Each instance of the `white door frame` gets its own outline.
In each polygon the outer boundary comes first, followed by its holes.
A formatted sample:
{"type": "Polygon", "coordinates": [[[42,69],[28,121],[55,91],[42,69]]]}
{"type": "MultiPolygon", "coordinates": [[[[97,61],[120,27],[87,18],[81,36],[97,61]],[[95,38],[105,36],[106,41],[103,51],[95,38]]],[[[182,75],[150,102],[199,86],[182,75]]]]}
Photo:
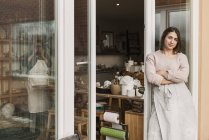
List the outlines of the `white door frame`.
{"type": "Polygon", "coordinates": [[[88,22],[88,58],[89,56],[88,62],[90,62],[89,65],[89,89],[88,91],[89,95],[88,100],[89,106],[88,104],[89,110],[88,116],[89,116],[88,129],[88,139],[91,140],[96,140],[96,101],[96,0],[88,0],[88,22]]]}
{"type": "Polygon", "coordinates": [[[57,98],[57,107],[56,111],[58,112],[56,125],[57,123],[57,138],[60,139],[71,135],[74,134],[74,79],[74,66],[74,0],[55,0],[56,12],[55,11],[56,15],[55,17],[57,24],[57,37],[58,41],[57,42],[58,48],[57,52],[58,56],[57,71],[58,69],[58,79],[57,77],[58,83],[57,98]]]}
{"type": "MultiPolygon", "coordinates": [[[[144,33],[144,57],[146,57],[147,54],[155,51],[155,1],[153,0],[144,0],[144,10],[145,8],[144,14],[145,12],[144,17],[145,26],[144,33]]],[[[151,111],[151,88],[150,83],[149,85],[145,76],[144,85],[145,85],[144,100],[144,140],[147,140],[147,134],[148,126],[148,122],[151,111]]],[[[145,60],[145,58],[143,59],[145,60]]]]}
{"type": "MultiPolygon", "coordinates": [[[[191,6],[190,4],[191,10],[191,29],[190,27],[191,33],[191,43],[190,41],[191,47],[190,52],[189,52],[191,57],[190,60],[190,83],[191,87],[190,89],[192,93],[197,114],[198,112],[198,55],[199,35],[199,1],[197,0],[191,0],[191,6]]],[[[149,53],[153,52],[155,49],[155,1],[151,0],[146,0],[144,1],[145,13],[144,18],[145,24],[144,37],[145,35],[144,44],[145,42],[144,56],[145,56],[149,53]]],[[[145,76],[145,80],[144,107],[144,140],[147,140],[147,134],[148,122],[151,110],[151,88],[150,83],[149,85],[145,76]]],[[[197,117],[197,121],[195,122],[198,122],[198,114],[197,117]]],[[[196,139],[198,138],[196,135],[196,139]]]]}
{"type": "MultiPolygon", "coordinates": [[[[198,48],[199,44],[199,0],[191,0],[191,47],[190,52],[191,56],[190,61],[191,59],[190,68],[191,81],[190,85],[191,85],[190,89],[192,93],[193,97],[194,104],[196,109],[196,115],[197,129],[196,131],[198,132],[198,99],[199,84],[198,81],[199,77],[198,79],[199,70],[198,72],[199,64],[198,65],[199,60],[199,46],[198,48]]],[[[198,139],[198,133],[197,133],[196,139],[198,139]]]]}
{"type": "MultiPolygon", "coordinates": [[[[56,15],[57,29],[56,27],[57,32],[58,56],[58,87],[57,94],[58,92],[57,107],[56,111],[58,112],[58,118],[56,123],[57,125],[56,129],[58,130],[57,138],[60,139],[74,134],[74,79],[74,63],[74,0],[55,0],[56,11],[56,15]]],[[[88,90],[89,96],[89,110],[88,135],[88,139],[92,140],[96,140],[96,83],[96,25],[96,0],[89,0],[88,3],[88,47],[89,77],[89,92],[88,90]]]]}

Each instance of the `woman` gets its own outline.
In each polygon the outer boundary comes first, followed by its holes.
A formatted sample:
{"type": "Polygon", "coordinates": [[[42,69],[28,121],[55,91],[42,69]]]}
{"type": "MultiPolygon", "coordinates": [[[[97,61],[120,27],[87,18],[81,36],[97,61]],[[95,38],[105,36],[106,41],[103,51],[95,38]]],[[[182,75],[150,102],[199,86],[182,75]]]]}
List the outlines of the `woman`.
{"type": "Polygon", "coordinates": [[[49,68],[51,65],[50,58],[45,49],[43,48],[47,46],[42,46],[41,44],[37,44],[33,49],[33,51],[30,55],[24,56],[28,59],[27,60],[26,62],[28,70],[30,70],[37,62],[37,60],[44,60],[44,61],[49,68]]]}
{"type": "Polygon", "coordinates": [[[180,52],[181,48],[181,42],[180,33],[178,29],[174,27],[168,27],[163,33],[161,39],[161,44],[160,50],[153,53],[147,55],[146,60],[146,75],[148,82],[152,84],[152,110],[149,122],[148,135],[148,140],[196,140],[196,134],[195,109],[193,103],[191,94],[186,85],[187,80],[189,73],[189,66],[187,58],[184,54],[180,52]]]}

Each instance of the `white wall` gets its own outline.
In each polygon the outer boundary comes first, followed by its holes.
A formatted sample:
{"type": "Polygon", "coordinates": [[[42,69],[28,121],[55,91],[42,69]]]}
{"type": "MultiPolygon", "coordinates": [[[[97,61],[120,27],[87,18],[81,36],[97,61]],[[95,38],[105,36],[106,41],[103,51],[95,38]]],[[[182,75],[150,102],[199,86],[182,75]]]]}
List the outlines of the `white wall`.
{"type": "Polygon", "coordinates": [[[107,68],[108,67],[111,67],[115,65],[117,65],[121,67],[122,66],[124,66],[125,59],[126,60],[124,56],[120,55],[97,55],[96,62],[97,66],[99,64],[105,64],[107,68]]]}

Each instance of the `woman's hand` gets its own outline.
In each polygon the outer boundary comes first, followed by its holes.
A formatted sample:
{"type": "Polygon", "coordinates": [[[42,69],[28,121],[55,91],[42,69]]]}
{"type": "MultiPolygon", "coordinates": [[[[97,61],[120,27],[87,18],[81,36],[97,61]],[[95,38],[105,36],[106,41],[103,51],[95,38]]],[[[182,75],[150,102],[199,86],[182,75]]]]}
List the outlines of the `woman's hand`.
{"type": "Polygon", "coordinates": [[[168,85],[174,83],[174,82],[164,79],[161,81],[161,85],[168,85]]]}
{"type": "Polygon", "coordinates": [[[165,78],[166,78],[168,74],[166,70],[158,70],[156,73],[164,77],[165,78]]]}

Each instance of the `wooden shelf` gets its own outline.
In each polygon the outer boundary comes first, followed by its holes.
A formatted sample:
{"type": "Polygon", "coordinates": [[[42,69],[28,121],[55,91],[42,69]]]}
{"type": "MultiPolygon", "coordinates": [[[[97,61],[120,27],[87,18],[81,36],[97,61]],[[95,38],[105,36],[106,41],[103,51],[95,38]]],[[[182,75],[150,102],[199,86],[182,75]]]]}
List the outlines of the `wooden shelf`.
{"type": "Polygon", "coordinates": [[[5,91],[7,92],[0,92],[0,96],[8,95],[9,93],[9,91],[5,91]]]}
{"type": "Polygon", "coordinates": [[[7,75],[0,75],[0,80],[7,80],[11,79],[11,76],[7,75]]]}
{"type": "Polygon", "coordinates": [[[0,99],[6,98],[10,98],[13,97],[11,98],[23,96],[27,96],[27,93],[17,93],[19,94],[6,95],[0,95],[0,99]]]}
{"type": "Polygon", "coordinates": [[[12,89],[11,92],[13,94],[26,93],[27,93],[27,89],[25,88],[22,88],[18,89],[12,89]]]}
{"type": "MultiPolygon", "coordinates": [[[[105,93],[105,94],[100,93],[96,93],[96,96],[101,97],[110,98],[125,99],[138,100],[143,101],[145,100],[141,97],[135,96],[136,97],[131,97],[123,95],[119,95],[109,94],[105,93]]],[[[86,90],[75,90],[75,93],[78,94],[84,94],[88,95],[88,91],[86,90]]]]}
{"type": "Polygon", "coordinates": [[[0,43],[10,43],[12,41],[9,39],[0,39],[0,43]]]}
{"type": "Polygon", "coordinates": [[[96,93],[96,96],[101,97],[111,98],[122,99],[126,99],[137,100],[144,101],[144,99],[140,97],[134,96],[136,97],[131,97],[123,95],[119,95],[107,94],[96,93]]]}
{"type": "Polygon", "coordinates": [[[10,39],[0,39],[0,49],[1,55],[3,55],[2,51],[3,53],[7,52],[6,56],[2,56],[0,57],[0,85],[1,87],[0,94],[1,92],[0,99],[7,98],[9,99],[9,102],[12,102],[14,96],[12,95],[11,88],[11,84],[12,86],[11,80],[12,62],[11,52],[12,50],[12,40],[10,39]],[[7,64],[7,69],[4,68],[6,62],[7,64]],[[6,91],[8,92],[5,92],[6,91]]]}
{"type": "Polygon", "coordinates": [[[6,61],[4,62],[10,61],[10,58],[8,57],[0,57],[0,61],[6,61]]]}
{"type": "Polygon", "coordinates": [[[34,42],[30,41],[24,40],[19,41],[21,40],[13,40],[12,43],[15,44],[32,44],[34,42]]]}
{"type": "Polygon", "coordinates": [[[18,97],[23,96],[27,96],[27,92],[22,92],[24,93],[12,93],[12,97],[18,97]]]}
{"type": "Polygon", "coordinates": [[[75,93],[78,94],[88,94],[88,91],[84,89],[85,90],[75,90],[75,93]]]}
{"type": "Polygon", "coordinates": [[[0,99],[6,98],[10,98],[13,97],[11,98],[23,96],[27,96],[27,91],[16,91],[18,92],[13,91],[15,92],[10,92],[12,94],[9,94],[9,92],[6,92],[0,94],[0,99]]]}
{"type": "Polygon", "coordinates": [[[111,108],[112,104],[112,100],[113,98],[118,100],[118,107],[121,108],[122,107],[121,102],[121,101],[125,99],[134,100],[142,101],[143,103],[144,99],[143,98],[135,96],[136,97],[131,97],[123,95],[119,95],[107,94],[96,93],[96,96],[100,97],[104,97],[109,99],[109,105],[111,108]]]}

